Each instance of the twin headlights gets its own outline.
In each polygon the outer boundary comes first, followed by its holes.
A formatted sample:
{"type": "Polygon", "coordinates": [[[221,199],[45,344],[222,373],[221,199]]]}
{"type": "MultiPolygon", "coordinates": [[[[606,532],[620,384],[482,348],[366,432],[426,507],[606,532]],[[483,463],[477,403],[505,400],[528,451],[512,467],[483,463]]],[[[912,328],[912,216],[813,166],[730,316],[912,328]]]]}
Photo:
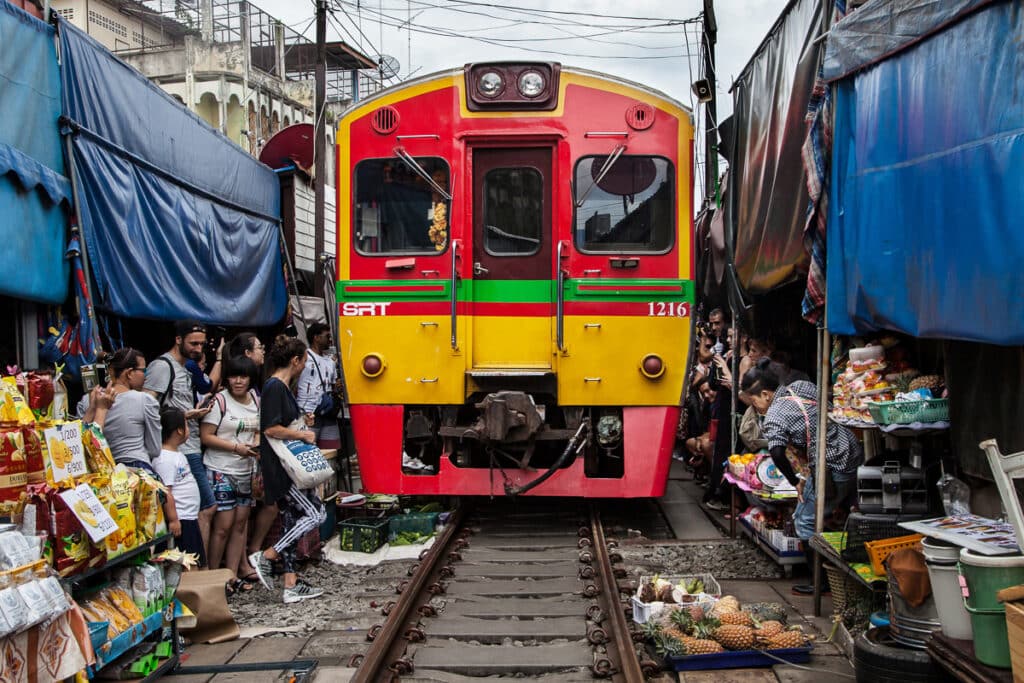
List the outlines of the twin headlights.
{"type": "MultiPolygon", "coordinates": [[[[545,91],[546,83],[544,76],[537,70],[526,70],[520,74],[517,80],[517,90],[523,96],[529,98],[536,98],[545,91]]],[[[505,78],[497,71],[486,71],[478,78],[478,91],[487,98],[495,98],[502,94],[505,88],[505,78]]]]}

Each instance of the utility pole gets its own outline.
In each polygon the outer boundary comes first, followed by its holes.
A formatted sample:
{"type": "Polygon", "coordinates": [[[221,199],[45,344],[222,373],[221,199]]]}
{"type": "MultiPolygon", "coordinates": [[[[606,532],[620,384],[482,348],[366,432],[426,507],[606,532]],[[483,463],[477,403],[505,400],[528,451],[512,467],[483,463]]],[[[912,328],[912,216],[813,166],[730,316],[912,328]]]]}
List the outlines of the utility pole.
{"type": "Polygon", "coordinates": [[[715,70],[715,47],[717,39],[717,23],[715,17],[713,0],[704,0],[703,23],[703,41],[704,78],[709,82],[711,98],[705,105],[706,118],[705,125],[705,201],[712,197],[717,207],[720,203],[718,180],[718,134],[716,122],[717,118],[716,102],[717,98],[715,70]]]}
{"type": "Polygon", "coordinates": [[[316,0],[316,36],[317,58],[315,69],[315,130],[314,155],[315,159],[314,178],[314,292],[324,292],[324,274],[319,260],[325,248],[325,224],[326,136],[325,130],[326,122],[326,42],[327,0],[316,0]]]}

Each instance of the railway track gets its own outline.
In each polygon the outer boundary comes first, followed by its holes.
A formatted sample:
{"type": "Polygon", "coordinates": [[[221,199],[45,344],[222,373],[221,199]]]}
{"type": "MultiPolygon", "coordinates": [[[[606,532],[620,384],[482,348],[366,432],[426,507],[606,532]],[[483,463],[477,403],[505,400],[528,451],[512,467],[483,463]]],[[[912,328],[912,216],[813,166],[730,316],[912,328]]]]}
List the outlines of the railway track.
{"type": "Polygon", "coordinates": [[[597,507],[563,501],[497,501],[460,505],[445,529],[398,589],[397,599],[385,607],[386,621],[368,632],[372,642],[365,654],[356,658],[352,681],[456,681],[462,676],[515,676],[572,682],[600,678],[613,681],[641,681],[657,672],[659,665],[638,655],[620,597],[619,579],[625,576],[613,540],[606,539],[597,507]]]}

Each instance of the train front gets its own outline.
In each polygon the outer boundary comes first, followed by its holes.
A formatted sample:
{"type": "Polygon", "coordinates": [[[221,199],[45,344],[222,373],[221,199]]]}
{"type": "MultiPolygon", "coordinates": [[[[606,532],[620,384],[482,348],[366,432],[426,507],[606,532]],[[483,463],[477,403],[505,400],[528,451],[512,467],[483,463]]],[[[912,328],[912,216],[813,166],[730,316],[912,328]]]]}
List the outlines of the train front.
{"type": "Polygon", "coordinates": [[[650,497],[664,493],[686,374],[694,290],[692,278],[692,127],[690,111],[660,93],[609,76],[548,63],[489,63],[429,76],[383,92],[348,109],[337,126],[339,346],[364,490],[400,494],[650,497]]]}

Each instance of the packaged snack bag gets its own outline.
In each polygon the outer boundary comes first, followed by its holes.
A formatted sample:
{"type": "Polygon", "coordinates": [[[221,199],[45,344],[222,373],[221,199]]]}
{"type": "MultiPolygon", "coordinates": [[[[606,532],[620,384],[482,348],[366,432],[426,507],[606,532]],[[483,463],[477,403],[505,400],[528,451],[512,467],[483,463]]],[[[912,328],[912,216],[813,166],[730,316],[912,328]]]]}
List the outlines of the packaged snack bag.
{"type": "Polygon", "coordinates": [[[115,467],[115,462],[106,439],[101,429],[94,424],[83,425],[82,438],[89,471],[96,474],[109,475],[115,467]]]}
{"type": "Polygon", "coordinates": [[[14,423],[8,423],[0,427],[0,501],[9,502],[16,502],[24,495],[27,482],[27,475],[23,433],[21,427],[14,423]]]}
{"type": "MultiPolygon", "coordinates": [[[[118,515],[118,506],[108,477],[96,474],[90,474],[80,478],[81,482],[88,484],[104,508],[116,522],[118,515]]],[[[107,562],[123,554],[126,550],[122,543],[122,536],[119,525],[118,530],[106,536],[101,543],[95,544],[106,556],[107,562]]]]}
{"type": "Polygon", "coordinates": [[[39,582],[41,588],[48,597],[55,607],[56,615],[62,614],[71,608],[67,596],[59,582],[55,577],[49,576],[39,582]]]}
{"type": "Polygon", "coordinates": [[[88,536],[81,524],[63,499],[54,491],[47,496],[50,510],[50,525],[53,548],[54,567],[62,578],[83,572],[89,564],[90,554],[90,544],[88,536]]]}
{"type": "Polygon", "coordinates": [[[0,569],[9,570],[28,564],[37,559],[25,538],[19,531],[9,531],[0,534],[0,569]]]}
{"type": "Polygon", "coordinates": [[[132,597],[123,589],[117,586],[111,586],[104,590],[103,593],[109,602],[132,624],[136,624],[142,622],[144,618],[142,612],[136,605],[132,597]]]}
{"type": "Polygon", "coordinates": [[[11,587],[0,590],[0,609],[12,631],[16,632],[30,625],[30,616],[28,608],[18,591],[16,587],[11,587]]]}
{"type": "Polygon", "coordinates": [[[157,567],[151,564],[147,564],[139,566],[133,576],[132,589],[133,601],[145,616],[151,614],[162,606],[164,594],[163,572],[157,567]]]}
{"type": "Polygon", "coordinates": [[[0,423],[14,423],[20,425],[35,425],[35,417],[24,398],[24,394],[19,391],[15,377],[2,377],[0,381],[0,423]]]}
{"type": "Polygon", "coordinates": [[[31,581],[15,587],[19,595],[23,601],[27,609],[28,615],[28,625],[30,626],[40,622],[50,617],[51,606],[46,596],[39,588],[38,582],[31,581]]]}
{"type": "Polygon", "coordinates": [[[114,498],[115,508],[110,510],[112,516],[119,527],[120,539],[123,551],[128,551],[136,548],[139,544],[134,507],[135,492],[139,485],[139,477],[131,470],[123,465],[117,465],[110,475],[110,487],[114,498]]]}
{"type": "Polygon", "coordinates": [[[163,512],[161,494],[166,492],[166,487],[150,475],[141,470],[137,472],[139,479],[139,484],[136,490],[135,503],[135,513],[137,530],[140,536],[140,542],[148,542],[167,534],[167,527],[163,512]]]}
{"type": "Polygon", "coordinates": [[[26,373],[27,403],[37,421],[48,421],[52,419],[52,406],[54,398],[54,384],[53,373],[46,371],[34,371],[26,373]]]}
{"type": "Polygon", "coordinates": [[[27,484],[42,484],[46,482],[46,469],[42,452],[43,448],[39,433],[34,426],[22,425],[21,429],[23,437],[27,480],[27,484]]]}

